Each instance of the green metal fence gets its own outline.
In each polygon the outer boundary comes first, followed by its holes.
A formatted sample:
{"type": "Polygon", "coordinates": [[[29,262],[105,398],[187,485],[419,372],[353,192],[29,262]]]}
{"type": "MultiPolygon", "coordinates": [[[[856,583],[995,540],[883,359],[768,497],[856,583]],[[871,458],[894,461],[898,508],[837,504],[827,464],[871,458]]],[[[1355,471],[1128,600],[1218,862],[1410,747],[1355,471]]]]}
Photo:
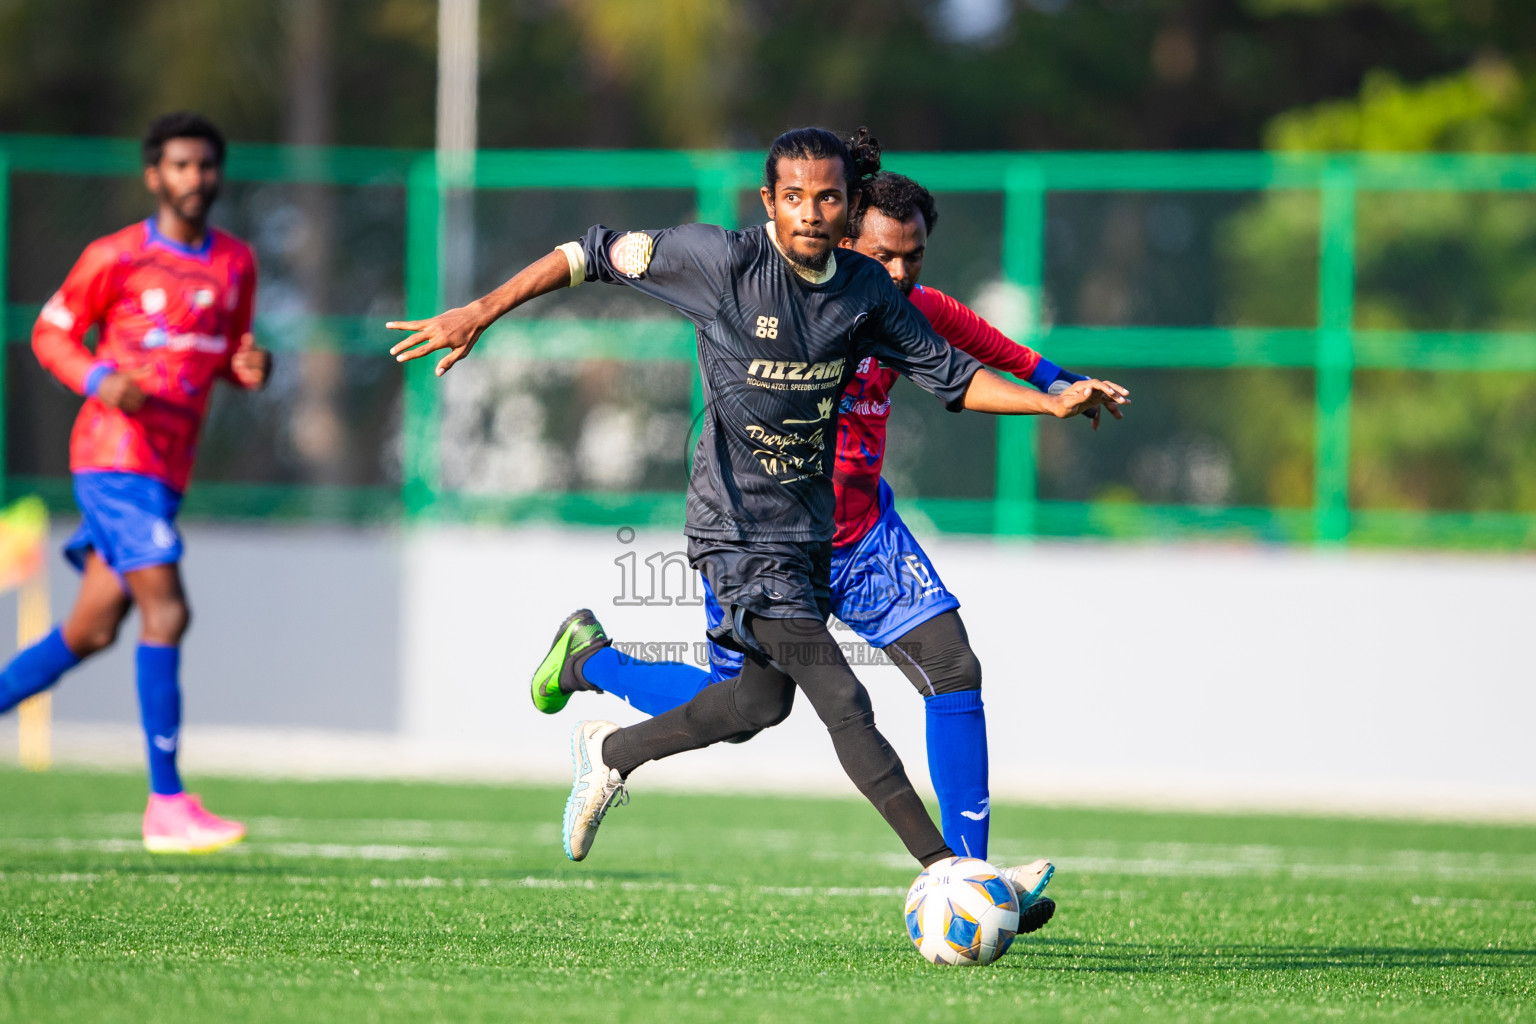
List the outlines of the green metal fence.
{"type": "MultiPolygon", "coordinates": [[[[1038,300],[1043,287],[1047,195],[1062,192],[1310,191],[1320,196],[1316,325],[1304,328],[1022,326],[1020,338],[1072,366],[1138,368],[1310,368],[1315,372],[1314,500],[1311,508],[1218,507],[1039,500],[1036,485],[1036,425],[1029,417],[999,420],[994,500],[927,499],[914,502],[940,530],[1001,535],[1156,537],[1242,534],[1329,545],[1355,543],[1536,548],[1536,514],[1352,509],[1349,500],[1352,386],[1356,369],[1536,372],[1536,333],[1360,330],[1355,326],[1356,198],[1362,192],[1536,192],[1536,158],[1492,156],[1296,156],[1255,153],[1189,154],[893,154],[887,164],[938,191],[1001,194],[1002,275],[1038,300]]],[[[248,514],[367,509],[417,519],[557,520],[589,524],[681,524],[681,495],[666,493],[554,492],[494,498],[457,494],[441,484],[439,386],[425,362],[406,367],[403,482],[399,494],[350,495],[292,486],[226,484],[194,487],[189,512],[248,514]]],[[[696,195],[697,219],[734,227],[742,193],[756,188],[761,165],[758,153],[504,151],[479,153],[470,179],[452,182],[482,190],[555,189],[688,189],[696,195]]],[[[406,316],[429,316],[442,306],[443,183],[431,152],[240,145],[232,148],[228,173],[236,181],[355,185],[396,183],[406,191],[406,316]]],[[[691,327],[681,322],[532,319],[500,324],[483,343],[490,351],[553,359],[693,360],[691,327]]],[[[5,282],[10,181],[13,174],[135,175],[136,145],[128,141],[0,136],[0,282],[5,282]]],[[[331,344],[354,352],[380,353],[392,342],[379,321],[331,316],[331,344]]],[[[36,308],[5,307],[6,290],[0,287],[0,322],[11,345],[25,342],[36,308]]],[[[10,480],[10,491],[29,486],[60,494],[62,481],[10,480]]],[[[282,349],[284,338],[263,339],[282,349]]]]}

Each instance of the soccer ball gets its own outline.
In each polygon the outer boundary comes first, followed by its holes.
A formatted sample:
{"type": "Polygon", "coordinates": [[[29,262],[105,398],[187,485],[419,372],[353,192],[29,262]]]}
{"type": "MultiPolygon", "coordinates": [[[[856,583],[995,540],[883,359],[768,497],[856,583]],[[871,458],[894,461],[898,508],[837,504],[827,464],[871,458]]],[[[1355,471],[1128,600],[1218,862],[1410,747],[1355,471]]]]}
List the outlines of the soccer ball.
{"type": "Polygon", "coordinates": [[[1019,921],[1019,903],[1010,885],[991,864],[974,858],[952,857],[935,862],[919,875],[909,890],[905,904],[905,917],[908,934],[921,955],[937,965],[979,966],[991,963],[1007,951],[1017,932],[1019,921]]]}

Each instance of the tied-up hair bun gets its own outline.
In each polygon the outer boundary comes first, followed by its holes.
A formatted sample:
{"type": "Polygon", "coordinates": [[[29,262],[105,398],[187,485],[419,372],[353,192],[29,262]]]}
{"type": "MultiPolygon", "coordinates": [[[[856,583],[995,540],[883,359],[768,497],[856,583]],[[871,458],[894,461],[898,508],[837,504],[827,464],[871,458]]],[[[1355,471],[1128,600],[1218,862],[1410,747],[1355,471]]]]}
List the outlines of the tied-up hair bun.
{"type": "Polygon", "coordinates": [[[852,163],[850,169],[850,184],[854,187],[861,187],[881,171],[882,148],[878,139],[864,126],[860,126],[857,130],[846,142],[852,163]]]}
{"type": "Polygon", "coordinates": [[[859,189],[881,169],[881,148],[879,142],[863,126],[849,140],[822,127],[803,127],[786,132],[777,137],[770,147],[765,164],[764,183],[771,193],[776,189],[779,161],[783,159],[841,159],[847,171],[847,184],[850,192],[859,189]]]}

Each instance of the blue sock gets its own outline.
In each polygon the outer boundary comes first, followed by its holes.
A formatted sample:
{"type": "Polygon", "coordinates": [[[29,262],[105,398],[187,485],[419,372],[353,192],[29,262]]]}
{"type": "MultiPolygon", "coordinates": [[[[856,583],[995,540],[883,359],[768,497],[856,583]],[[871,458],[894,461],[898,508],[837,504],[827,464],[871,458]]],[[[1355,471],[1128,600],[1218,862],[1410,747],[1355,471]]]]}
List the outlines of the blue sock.
{"type": "Polygon", "coordinates": [[[23,700],[51,687],[65,672],[79,664],[80,660],[67,646],[62,637],[61,629],[56,627],[52,632],[32,646],[18,652],[0,674],[0,715],[8,711],[23,700]]]}
{"type": "Polygon", "coordinates": [[[159,795],[174,795],[183,791],[176,764],[181,708],[179,681],[179,647],[141,643],[137,649],[137,681],[142,721],[147,740],[150,786],[152,792],[159,795]]]}
{"type": "Polygon", "coordinates": [[[701,668],[678,662],[650,662],[629,657],[610,646],[593,653],[581,666],[581,674],[586,681],[604,691],[621,697],[637,709],[654,716],[684,704],[710,683],[710,674],[701,668]]]}
{"type": "Polygon", "coordinates": [[[936,695],[925,699],[927,746],[930,775],[941,808],[941,827],[946,842],[957,855],[986,859],[990,818],[987,740],[984,709],[979,689],[936,695]]]}

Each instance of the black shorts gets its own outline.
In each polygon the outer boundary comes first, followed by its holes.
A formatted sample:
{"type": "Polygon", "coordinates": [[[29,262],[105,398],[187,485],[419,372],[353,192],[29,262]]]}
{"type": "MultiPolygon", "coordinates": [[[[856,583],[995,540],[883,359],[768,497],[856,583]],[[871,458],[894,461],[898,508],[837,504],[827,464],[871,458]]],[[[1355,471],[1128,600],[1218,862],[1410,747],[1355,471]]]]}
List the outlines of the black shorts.
{"type": "Polygon", "coordinates": [[[810,618],[824,623],[832,610],[831,575],[832,545],[830,541],[783,542],[737,541],[688,538],[689,563],[701,573],[724,614],[719,625],[709,631],[710,638],[722,646],[746,654],[762,664],[768,662],[746,625],[746,614],[775,619],[810,618]]]}

